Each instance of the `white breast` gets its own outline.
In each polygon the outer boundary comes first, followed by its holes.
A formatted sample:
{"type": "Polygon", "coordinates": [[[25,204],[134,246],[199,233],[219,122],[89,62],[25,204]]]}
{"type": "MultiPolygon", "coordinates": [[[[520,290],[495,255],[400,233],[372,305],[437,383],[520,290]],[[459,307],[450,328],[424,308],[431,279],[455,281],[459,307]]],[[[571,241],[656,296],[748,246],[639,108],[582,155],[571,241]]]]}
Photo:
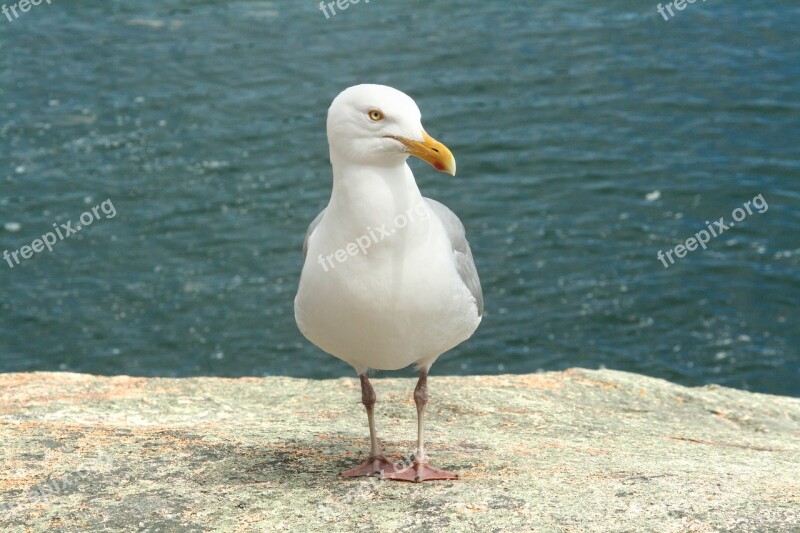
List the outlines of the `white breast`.
{"type": "Polygon", "coordinates": [[[310,239],[308,252],[295,302],[295,314],[300,331],[312,342],[325,351],[349,363],[359,371],[369,368],[388,370],[399,369],[414,363],[429,365],[442,353],[469,338],[480,322],[474,299],[457,274],[450,244],[438,219],[428,210],[425,217],[418,217],[402,228],[385,227],[395,231],[376,241],[364,227],[364,232],[344,231],[334,218],[324,218],[310,239]],[[361,248],[354,254],[347,253],[347,247],[366,235],[372,239],[364,254],[361,248]],[[336,250],[345,250],[346,258],[342,261],[343,254],[336,250]]]}

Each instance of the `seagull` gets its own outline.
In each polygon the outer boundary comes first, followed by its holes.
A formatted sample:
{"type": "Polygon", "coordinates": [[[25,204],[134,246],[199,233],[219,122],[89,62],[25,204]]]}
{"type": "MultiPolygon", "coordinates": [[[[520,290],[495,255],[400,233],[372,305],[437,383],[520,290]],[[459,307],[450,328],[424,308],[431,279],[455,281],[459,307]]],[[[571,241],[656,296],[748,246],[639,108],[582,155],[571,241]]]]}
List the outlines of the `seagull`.
{"type": "Polygon", "coordinates": [[[347,88],[334,99],[327,113],[327,132],[333,175],[332,191],[328,205],[310,224],[304,242],[304,263],[294,304],[296,322],[301,333],[317,347],[351,365],[360,377],[362,402],[367,412],[371,449],[366,462],[340,474],[345,477],[379,476],[385,479],[414,482],[457,479],[459,475],[430,466],[424,447],[424,415],[428,400],[427,377],[432,364],[440,355],[471,337],[483,317],[483,298],[479,278],[462,222],[453,212],[439,202],[422,196],[406,159],[415,155],[440,171],[455,176],[457,163],[448,147],[428,135],[421,125],[421,112],[412,98],[400,91],[383,85],[363,84],[347,88]],[[418,420],[417,448],[410,465],[401,469],[387,459],[377,437],[374,414],[376,395],[368,377],[368,370],[397,370],[413,364],[420,373],[414,394],[418,420]]]}

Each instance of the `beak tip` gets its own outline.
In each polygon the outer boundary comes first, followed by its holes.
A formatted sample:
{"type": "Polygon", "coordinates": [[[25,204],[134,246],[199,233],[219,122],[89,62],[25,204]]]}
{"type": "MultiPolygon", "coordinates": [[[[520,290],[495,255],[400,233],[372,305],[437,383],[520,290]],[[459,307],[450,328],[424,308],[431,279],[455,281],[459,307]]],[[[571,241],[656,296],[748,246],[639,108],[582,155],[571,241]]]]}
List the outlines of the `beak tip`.
{"type": "Polygon", "coordinates": [[[423,130],[422,135],[423,141],[417,141],[400,136],[388,135],[408,147],[408,153],[425,161],[434,167],[438,171],[449,174],[452,176],[456,176],[456,161],[451,151],[443,144],[431,137],[423,130]]]}
{"type": "Polygon", "coordinates": [[[456,174],[456,163],[455,158],[450,155],[449,161],[446,162],[445,167],[443,171],[451,175],[451,176],[455,176],[456,174]]]}
{"type": "Polygon", "coordinates": [[[452,176],[456,176],[456,165],[454,160],[445,162],[435,161],[430,163],[435,169],[441,172],[446,173],[452,176]]]}

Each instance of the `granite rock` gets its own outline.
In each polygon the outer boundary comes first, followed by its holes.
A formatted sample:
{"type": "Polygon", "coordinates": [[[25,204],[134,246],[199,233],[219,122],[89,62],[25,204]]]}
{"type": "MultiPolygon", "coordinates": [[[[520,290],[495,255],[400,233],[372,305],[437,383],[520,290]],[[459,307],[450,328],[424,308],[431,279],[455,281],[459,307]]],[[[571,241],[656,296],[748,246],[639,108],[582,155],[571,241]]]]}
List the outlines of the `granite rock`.
{"type": "MultiPolygon", "coordinates": [[[[800,399],[750,393],[716,386],[688,388],[657,379],[615,371],[574,370],[556,373],[461,377],[431,376],[427,432],[431,464],[461,473],[461,480],[415,484],[371,479],[342,480],[337,474],[362,460],[368,448],[368,434],[357,379],[313,380],[278,377],[237,379],[101,377],[64,373],[0,374],[0,531],[170,531],[649,531],[666,532],[745,531],[800,531],[800,399]]],[[[372,379],[378,396],[377,426],[387,454],[402,463],[413,453],[416,421],[412,395],[415,379],[372,379]]]]}

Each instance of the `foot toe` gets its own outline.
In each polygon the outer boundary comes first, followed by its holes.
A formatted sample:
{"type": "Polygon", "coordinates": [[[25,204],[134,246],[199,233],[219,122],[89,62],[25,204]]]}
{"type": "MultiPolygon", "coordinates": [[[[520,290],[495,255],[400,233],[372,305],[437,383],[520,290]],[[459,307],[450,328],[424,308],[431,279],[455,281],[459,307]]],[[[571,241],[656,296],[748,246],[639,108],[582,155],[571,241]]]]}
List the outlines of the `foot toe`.
{"type": "Polygon", "coordinates": [[[395,470],[392,462],[388,461],[383,454],[379,456],[369,457],[364,463],[354,468],[345,471],[340,474],[343,477],[367,477],[374,476],[383,477],[394,472],[395,470]]]}
{"type": "Polygon", "coordinates": [[[400,481],[417,482],[440,480],[455,480],[459,479],[458,474],[432,467],[427,463],[417,463],[405,469],[391,473],[385,474],[385,479],[400,481]]]}

